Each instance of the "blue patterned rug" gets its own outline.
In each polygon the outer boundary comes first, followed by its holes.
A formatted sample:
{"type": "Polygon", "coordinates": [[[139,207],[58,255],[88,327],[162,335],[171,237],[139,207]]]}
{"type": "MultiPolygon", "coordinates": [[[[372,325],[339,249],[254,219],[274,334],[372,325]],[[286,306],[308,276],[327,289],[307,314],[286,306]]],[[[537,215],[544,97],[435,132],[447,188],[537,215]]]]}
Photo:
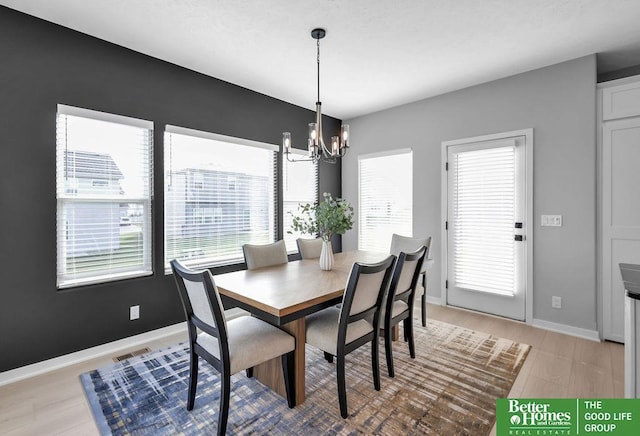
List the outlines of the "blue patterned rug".
{"type": "MultiPolygon", "coordinates": [[[[286,400],[254,379],[248,379],[243,372],[232,376],[228,434],[322,435],[355,434],[427,434],[448,435],[459,434],[480,435],[489,433],[495,421],[495,399],[507,396],[529,350],[529,346],[430,319],[426,328],[415,326],[416,359],[410,359],[407,345],[403,342],[394,342],[395,379],[387,377],[383,346],[381,356],[382,391],[376,392],[373,387],[370,363],[370,346],[365,346],[347,356],[346,376],[349,417],[342,420],[339,412],[334,364],[328,363],[317,349],[307,347],[306,401],[292,409],[287,408],[286,400]]],[[[188,374],[188,345],[183,343],[82,374],[80,378],[100,432],[106,435],[192,435],[215,434],[219,401],[219,376],[212,367],[201,359],[197,392],[194,410],[189,413],[186,409],[188,374]]]]}

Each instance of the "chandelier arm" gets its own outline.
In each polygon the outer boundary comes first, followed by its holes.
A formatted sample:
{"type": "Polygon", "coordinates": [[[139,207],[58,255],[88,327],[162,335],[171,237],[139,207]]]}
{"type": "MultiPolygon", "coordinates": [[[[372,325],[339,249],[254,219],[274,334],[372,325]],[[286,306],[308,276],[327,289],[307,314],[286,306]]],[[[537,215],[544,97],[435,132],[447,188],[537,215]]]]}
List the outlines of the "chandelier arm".
{"type": "Polygon", "coordinates": [[[289,156],[290,153],[284,153],[286,154],[286,158],[288,162],[293,162],[291,163],[300,162],[305,162],[309,161],[312,162],[317,163],[317,159],[313,158],[309,158],[291,159],[289,156]]]}

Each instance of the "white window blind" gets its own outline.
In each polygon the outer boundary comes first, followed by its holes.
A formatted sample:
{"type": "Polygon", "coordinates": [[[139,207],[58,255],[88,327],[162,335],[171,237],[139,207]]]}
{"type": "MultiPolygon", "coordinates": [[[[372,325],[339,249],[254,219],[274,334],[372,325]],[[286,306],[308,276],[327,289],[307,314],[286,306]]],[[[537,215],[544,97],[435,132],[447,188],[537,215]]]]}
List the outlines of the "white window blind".
{"type": "MultiPolygon", "coordinates": [[[[312,238],[317,235],[302,234],[291,230],[293,215],[298,215],[300,205],[317,203],[318,198],[318,175],[317,171],[318,165],[310,161],[290,162],[283,156],[282,172],[283,174],[283,237],[288,252],[297,252],[297,248],[296,239],[300,237],[305,238],[312,238]]],[[[301,158],[308,153],[302,151],[298,153],[292,150],[292,154],[295,153],[293,158],[301,158]]]]}
{"type": "Polygon", "coordinates": [[[276,170],[277,146],[167,125],[164,139],[165,183],[165,272],[170,273],[169,261],[176,258],[193,267],[204,267],[243,262],[242,245],[246,243],[259,244],[274,242],[275,238],[276,170]]]}
{"type": "Polygon", "coordinates": [[[359,211],[358,215],[359,225],[358,246],[360,250],[368,250],[384,252],[388,252],[391,244],[391,235],[395,233],[407,236],[412,236],[413,195],[412,152],[409,148],[382,154],[359,156],[359,211]]]}
{"type": "Polygon", "coordinates": [[[514,250],[515,192],[515,146],[502,147],[455,153],[449,167],[454,185],[452,192],[453,198],[453,243],[456,287],[506,295],[513,295],[515,288],[516,263],[514,250]]]}
{"type": "Polygon", "coordinates": [[[62,288],[152,274],[151,250],[152,149],[153,122],[60,105],[57,116],[56,164],[57,226],[57,286],[62,288]]]}

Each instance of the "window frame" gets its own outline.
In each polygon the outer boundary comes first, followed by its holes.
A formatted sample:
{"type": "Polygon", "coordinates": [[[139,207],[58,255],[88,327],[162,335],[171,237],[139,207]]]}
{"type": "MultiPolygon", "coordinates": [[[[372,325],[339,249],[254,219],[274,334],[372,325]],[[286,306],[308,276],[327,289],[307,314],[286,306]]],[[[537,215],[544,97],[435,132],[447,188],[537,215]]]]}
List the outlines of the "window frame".
{"type": "MultiPolygon", "coordinates": [[[[153,194],[154,172],[153,162],[154,150],[154,125],[152,121],[72,106],[62,104],[58,104],[56,115],[56,232],[56,288],[60,290],[96,284],[108,283],[132,278],[149,276],[154,274],[153,247],[153,194]],[[148,185],[148,195],[138,196],[129,196],[121,198],[107,198],[103,195],[78,195],[79,181],[75,176],[71,178],[71,184],[68,188],[65,183],[64,193],[59,190],[60,178],[64,178],[65,174],[59,174],[59,170],[66,171],[64,152],[60,152],[59,147],[63,147],[67,150],[66,137],[64,143],[60,143],[58,129],[60,121],[60,116],[69,116],[88,119],[147,130],[148,140],[145,161],[149,173],[145,175],[148,185]],[[62,237],[60,232],[68,233],[68,223],[62,223],[65,212],[65,205],[90,203],[93,201],[107,203],[140,203],[143,211],[147,211],[148,217],[142,220],[142,266],[137,269],[124,269],[118,272],[82,274],[78,277],[72,274],[65,273],[67,268],[67,250],[66,243],[61,248],[61,241],[69,237],[62,237]]],[[[97,179],[91,179],[91,186],[95,183],[97,179]]]]}
{"type": "Polygon", "coordinates": [[[408,219],[408,231],[400,231],[395,229],[388,235],[389,241],[388,245],[384,251],[388,251],[390,245],[392,233],[398,233],[404,236],[413,237],[413,215],[414,211],[413,190],[414,181],[413,172],[413,152],[412,148],[404,148],[402,149],[388,150],[386,151],[361,155],[358,156],[358,237],[357,246],[359,250],[366,250],[371,248],[363,245],[363,230],[365,226],[363,226],[363,204],[364,206],[362,185],[363,181],[362,166],[364,160],[397,156],[409,154],[411,175],[409,184],[411,203],[411,210],[408,219]]]}
{"type": "MultiPolygon", "coordinates": [[[[256,148],[273,152],[273,193],[272,204],[268,204],[269,210],[273,210],[273,215],[269,218],[272,222],[271,236],[272,242],[276,242],[278,231],[279,212],[277,207],[279,195],[277,186],[278,176],[277,160],[280,155],[280,147],[276,145],[242,138],[167,124],[164,130],[164,178],[163,193],[165,194],[164,203],[163,236],[163,262],[165,275],[172,275],[168,256],[167,227],[168,208],[169,201],[166,194],[170,192],[168,182],[171,170],[167,164],[167,155],[168,147],[172,146],[167,141],[168,135],[173,134],[243,146],[256,148]]],[[[187,265],[194,268],[213,268],[241,264],[244,260],[241,254],[240,256],[219,261],[212,261],[205,259],[201,261],[190,262],[186,260],[187,265]]],[[[230,193],[238,192],[238,178],[234,176],[226,176],[234,179],[231,185],[228,178],[224,180],[224,189],[230,193]],[[232,185],[233,189],[229,189],[232,185]]],[[[251,228],[245,226],[246,214],[252,208],[242,208],[242,229],[251,228]]]]}

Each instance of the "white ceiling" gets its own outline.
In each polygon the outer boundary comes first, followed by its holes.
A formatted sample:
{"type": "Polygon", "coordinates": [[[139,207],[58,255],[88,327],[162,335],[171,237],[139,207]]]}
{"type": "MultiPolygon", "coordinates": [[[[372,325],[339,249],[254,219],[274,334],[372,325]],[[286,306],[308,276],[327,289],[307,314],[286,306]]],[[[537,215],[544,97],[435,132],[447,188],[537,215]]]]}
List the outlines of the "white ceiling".
{"type": "Polygon", "coordinates": [[[313,110],[316,98],[316,46],[309,32],[316,27],[326,27],[327,35],[321,42],[321,96],[324,113],[346,119],[594,53],[606,53],[598,58],[601,72],[640,64],[640,0],[264,0],[0,0],[0,4],[173,63],[313,110]]]}

